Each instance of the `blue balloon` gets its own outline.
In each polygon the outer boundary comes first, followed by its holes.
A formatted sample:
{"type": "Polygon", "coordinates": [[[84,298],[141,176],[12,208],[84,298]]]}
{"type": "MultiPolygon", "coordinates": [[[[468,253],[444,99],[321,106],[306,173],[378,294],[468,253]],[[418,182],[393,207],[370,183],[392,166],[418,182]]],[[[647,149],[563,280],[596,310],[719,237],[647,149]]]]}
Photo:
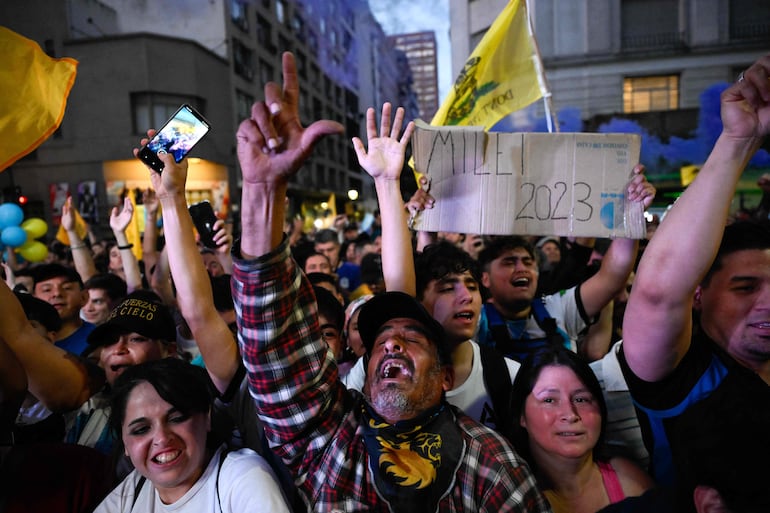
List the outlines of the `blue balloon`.
{"type": "Polygon", "coordinates": [[[0,206],[0,230],[3,230],[8,227],[15,226],[19,226],[23,220],[24,214],[20,206],[13,203],[5,203],[0,206]]]}
{"type": "Polygon", "coordinates": [[[23,245],[27,239],[27,234],[25,230],[18,226],[10,226],[3,229],[0,238],[4,244],[13,248],[23,245]]]}

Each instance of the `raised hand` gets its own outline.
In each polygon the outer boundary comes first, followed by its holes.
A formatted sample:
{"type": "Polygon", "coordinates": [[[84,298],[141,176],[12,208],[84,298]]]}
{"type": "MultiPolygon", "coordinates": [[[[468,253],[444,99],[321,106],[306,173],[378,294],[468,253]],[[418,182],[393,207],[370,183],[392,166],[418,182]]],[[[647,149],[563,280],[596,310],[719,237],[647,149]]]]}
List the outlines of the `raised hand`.
{"type": "Polygon", "coordinates": [[[368,148],[365,148],[360,138],[354,136],[353,143],[360,165],[375,179],[382,178],[390,180],[399,179],[404,163],[406,147],[414,129],[414,123],[410,121],[399,139],[404,118],[404,108],[398,107],[391,127],[391,103],[384,103],[382,109],[379,137],[377,133],[375,114],[373,107],[366,110],[368,148]]]}
{"type": "Polygon", "coordinates": [[[742,73],[738,80],[722,93],[721,114],[723,125],[723,133],[728,136],[736,138],[762,138],[770,132],[770,54],[761,58],[742,73]]]}
{"type": "Polygon", "coordinates": [[[64,230],[69,232],[75,230],[76,212],[76,208],[72,204],[72,197],[69,195],[62,206],[61,215],[61,225],[64,229],[64,230]]]}
{"type": "Polygon", "coordinates": [[[159,207],[159,200],[154,189],[155,188],[147,188],[144,192],[143,198],[143,202],[147,216],[147,218],[154,221],[159,207]]]}
{"type": "Polygon", "coordinates": [[[427,176],[420,176],[418,183],[418,188],[408,201],[406,203],[405,207],[410,213],[415,214],[426,209],[434,208],[435,200],[430,193],[430,182],[427,176]]]}
{"type": "Polygon", "coordinates": [[[214,249],[218,257],[229,257],[233,239],[232,235],[228,231],[227,226],[224,220],[218,219],[213,226],[214,236],[213,234],[213,239],[217,247],[214,249]]]}
{"type": "Polygon", "coordinates": [[[110,217],[110,226],[114,232],[125,232],[126,229],[132,218],[134,209],[130,199],[125,196],[123,204],[123,208],[119,211],[117,206],[112,209],[110,217]]]}
{"type": "MultiPolygon", "coordinates": [[[[162,173],[157,172],[148,166],[149,177],[156,195],[154,199],[156,202],[161,198],[181,193],[184,194],[188,167],[187,159],[183,159],[180,163],[177,163],[172,155],[162,151],[158,153],[158,157],[164,164],[164,168],[162,173]]],[[[145,145],[155,134],[157,130],[151,129],[147,131],[147,137],[140,139],[140,147],[145,145]]],[[[140,148],[133,148],[133,154],[137,156],[140,148]]]]}
{"type": "Polygon", "coordinates": [[[261,184],[286,183],[297,171],[310,154],[315,143],[323,136],[336,133],[341,133],[345,130],[341,124],[330,120],[319,120],[305,128],[301,126],[298,107],[299,87],[294,56],[286,51],[283,55],[283,88],[273,82],[266,84],[264,90],[265,101],[256,102],[252,107],[251,117],[242,122],[237,132],[237,152],[245,183],[261,184]]]}
{"type": "Polygon", "coordinates": [[[642,164],[637,164],[633,170],[634,175],[628,185],[627,190],[628,195],[627,197],[629,201],[641,202],[646,209],[651,205],[656,193],[656,189],[653,184],[647,181],[646,175],[644,174],[645,168],[642,164]]]}

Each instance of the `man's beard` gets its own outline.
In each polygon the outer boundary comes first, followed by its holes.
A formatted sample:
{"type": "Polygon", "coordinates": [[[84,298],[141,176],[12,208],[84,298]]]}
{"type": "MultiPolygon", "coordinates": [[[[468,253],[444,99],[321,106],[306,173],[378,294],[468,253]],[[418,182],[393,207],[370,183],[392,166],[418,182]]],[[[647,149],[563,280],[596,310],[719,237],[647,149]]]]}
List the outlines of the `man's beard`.
{"type": "Polygon", "coordinates": [[[401,390],[395,383],[388,386],[377,394],[375,398],[370,398],[371,403],[374,410],[384,417],[391,418],[399,418],[413,413],[415,404],[411,404],[405,391],[401,390]]]}
{"type": "Polygon", "coordinates": [[[384,389],[380,389],[375,398],[369,397],[369,402],[376,412],[384,417],[401,419],[414,417],[433,406],[433,387],[441,387],[441,365],[437,362],[436,367],[430,370],[422,379],[431,382],[422,387],[421,394],[410,399],[409,391],[402,389],[400,385],[395,383],[388,384],[384,389]]]}

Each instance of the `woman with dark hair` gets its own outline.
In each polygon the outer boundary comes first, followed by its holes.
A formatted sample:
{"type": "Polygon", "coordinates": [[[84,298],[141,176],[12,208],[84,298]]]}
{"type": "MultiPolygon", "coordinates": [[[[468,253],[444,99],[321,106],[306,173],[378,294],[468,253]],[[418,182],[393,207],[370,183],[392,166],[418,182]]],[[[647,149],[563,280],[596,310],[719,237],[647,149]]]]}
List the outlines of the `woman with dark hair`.
{"type": "Polygon", "coordinates": [[[173,357],[131,366],[115,382],[112,396],[110,425],[135,468],[103,501],[95,512],[163,511],[188,512],[210,511],[225,512],[260,511],[265,512],[289,512],[283,493],[269,465],[261,456],[249,449],[228,452],[224,444],[219,444],[210,436],[211,424],[212,389],[203,369],[173,357]]]}
{"type": "Polygon", "coordinates": [[[600,385],[588,364],[577,354],[563,347],[555,346],[542,349],[526,359],[515,379],[511,396],[512,421],[509,427],[510,437],[520,455],[528,461],[555,513],[594,513],[606,506],[628,497],[640,495],[654,485],[651,478],[629,460],[603,455],[601,449],[607,413],[600,385]]]}

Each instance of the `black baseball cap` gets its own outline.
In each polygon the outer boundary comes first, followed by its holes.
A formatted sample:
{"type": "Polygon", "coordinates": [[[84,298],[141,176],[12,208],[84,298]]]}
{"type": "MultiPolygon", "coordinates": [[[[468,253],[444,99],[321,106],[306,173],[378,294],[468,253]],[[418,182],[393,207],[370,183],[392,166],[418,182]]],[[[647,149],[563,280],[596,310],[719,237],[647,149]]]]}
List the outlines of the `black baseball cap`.
{"type": "Polygon", "coordinates": [[[152,339],[159,339],[167,341],[176,341],[176,325],[169,309],[163,304],[143,295],[130,294],[116,307],[112,311],[106,322],[97,326],[88,336],[87,353],[100,346],[113,343],[122,334],[134,332],[152,339]]]}
{"type": "Polygon", "coordinates": [[[437,346],[440,359],[442,363],[447,364],[451,362],[450,353],[445,340],[445,333],[442,325],[431,316],[423,306],[414,297],[402,292],[386,292],[375,296],[361,307],[358,322],[358,329],[367,352],[370,353],[376,338],[382,326],[391,319],[402,318],[412,319],[418,322],[424,327],[429,339],[437,346]]]}

